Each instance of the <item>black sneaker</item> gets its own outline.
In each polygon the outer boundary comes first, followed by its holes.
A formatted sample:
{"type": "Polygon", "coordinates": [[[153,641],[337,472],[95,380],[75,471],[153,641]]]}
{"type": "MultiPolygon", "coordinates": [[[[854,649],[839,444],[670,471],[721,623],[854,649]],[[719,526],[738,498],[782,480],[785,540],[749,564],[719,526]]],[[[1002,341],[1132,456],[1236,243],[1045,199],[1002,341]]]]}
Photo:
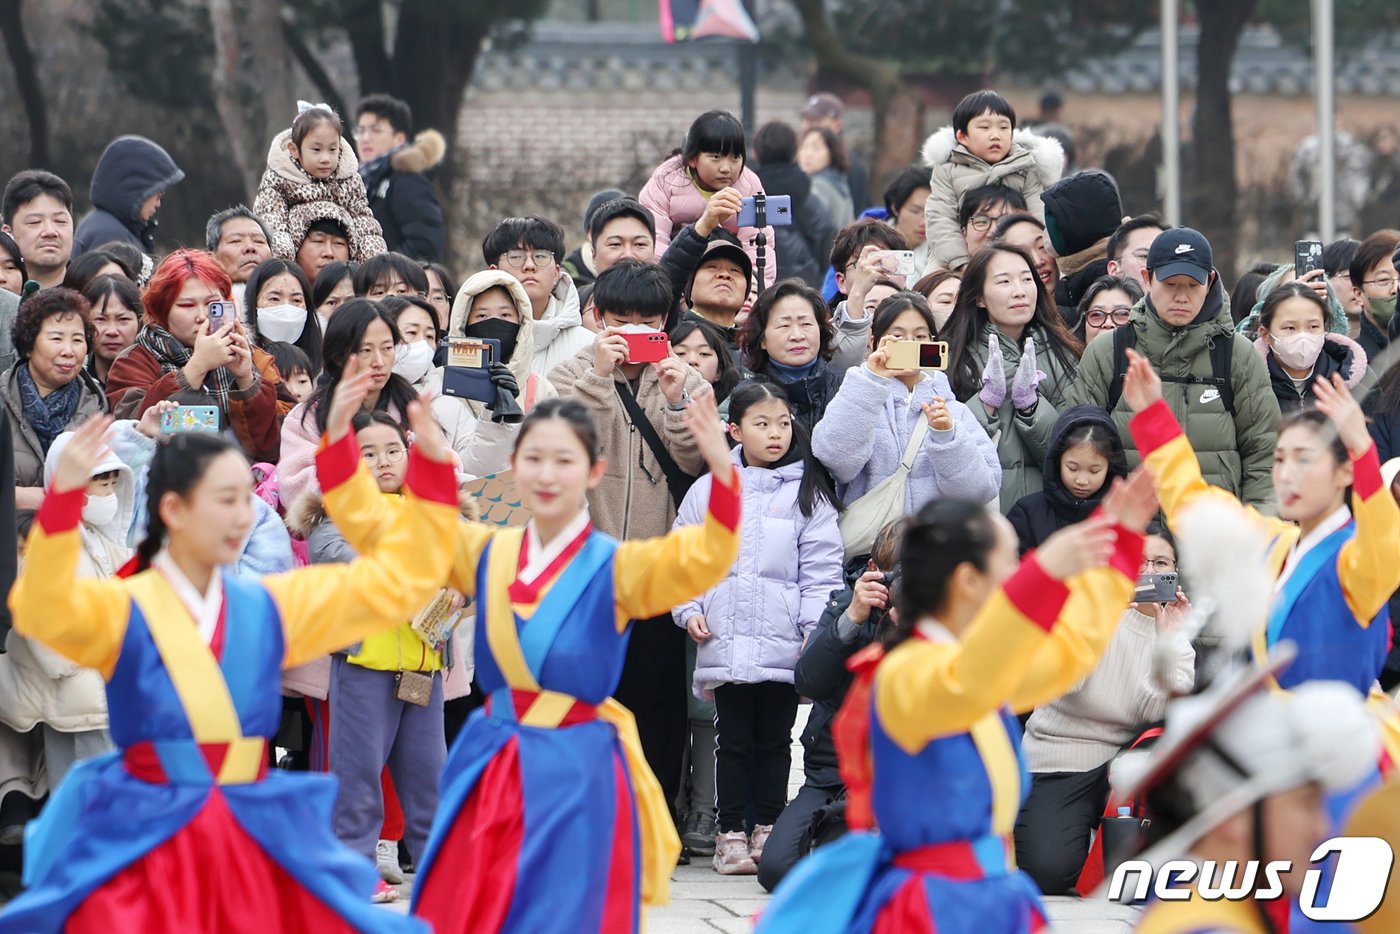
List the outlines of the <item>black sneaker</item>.
{"type": "Polygon", "coordinates": [[[709,857],[714,855],[717,824],[713,814],[706,812],[694,812],[687,816],[681,838],[687,852],[695,856],[709,857]]]}

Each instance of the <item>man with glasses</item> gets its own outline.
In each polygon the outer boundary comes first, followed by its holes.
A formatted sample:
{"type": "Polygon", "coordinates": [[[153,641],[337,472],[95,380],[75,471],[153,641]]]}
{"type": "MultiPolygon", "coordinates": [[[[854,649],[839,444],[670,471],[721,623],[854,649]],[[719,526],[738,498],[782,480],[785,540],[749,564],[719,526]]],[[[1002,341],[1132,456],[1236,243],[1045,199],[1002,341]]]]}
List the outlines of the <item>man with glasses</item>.
{"type": "MultiPolygon", "coordinates": [[[[1020,193],[1008,187],[996,184],[990,184],[970,190],[960,203],[958,220],[969,258],[993,239],[993,233],[998,220],[1005,216],[1027,211],[1026,202],[1020,193]]],[[[936,267],[929,267],[924,273],[936,271],[936,267]]]]}
{"type": "Polygon", "coordinates": [[[1398,240],[1394,233],[1387,231],[1378,231],[1363,241],[1349,267],[1349,275],[1352,285],[1360,292],[1361,310],[1360,329],[1356,339],[1365,351],[1373,369],[1379,373],[1384,372],[1390,361],[1387,353],[1391,339],[1390,326],[1395,315],[1397,291],[1397,274],[1393,256],[1396,251],[1398,240]]]}
{"type": "Polygon", "coordinates": [[[1361,241],[1350,238],[1341,238],[1327,245],[1323,252],[1322,259],[1325,276],[1337,301],[1342,307],[1348,319],[1349,336],[1354,339],[1360,334],[1362,308],[1361,291],[1352,284],[1349,268],[1361,245],[1361,241]]]}
{"type": "Polygon", "coordinates": [[[411,110],[405,102],[389,95],[377,94],[364,98],[359,105],[354,135],[360,161],[359,172],[365,184],[370,206],[381,227],[388,249],[426,262],[441,262],[445,255],[445,230],[443,216],[429,173],[442,161],[446,150],[445,139],[435,130],[424,130],[409,142],[412,125],[411,110]]]}
{"type": "Polygon", "coordinates": [[[1146,267],[1150,247],[1158,235],[1168,228],[1157,213],[1148,213],[1126,219],[1110,236],[1107,248],[1108,258],[1108,274],[1125,277],[1138,281],[1146,267]]]}
{"type": "Polygon", "coordinates": [[[539,216],[504,218],[482,241],[483,260],[490,268],[504,271],[520,282],[530,300],[534,319],[534,343],[531,370],[546,378],[553,367],[571,358],[581,350],[592,345],[594,333],[583,326],[578,291],[571,277],[563,274],[562,264],[565,254],[565,234],[558,224],[539,216]]]}

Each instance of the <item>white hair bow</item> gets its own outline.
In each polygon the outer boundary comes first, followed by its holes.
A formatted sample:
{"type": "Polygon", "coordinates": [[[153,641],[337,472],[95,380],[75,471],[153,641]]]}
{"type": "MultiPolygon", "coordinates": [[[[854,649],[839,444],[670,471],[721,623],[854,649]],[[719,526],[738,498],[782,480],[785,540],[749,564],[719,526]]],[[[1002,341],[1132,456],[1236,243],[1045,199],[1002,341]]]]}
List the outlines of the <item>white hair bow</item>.
{"type": "Polygon", "coordinates": [[[310,110],[322,110],[334,114],[333,110],[327,103],[313,103],[302,100],[297,100],[298,116],[310,110]]]}

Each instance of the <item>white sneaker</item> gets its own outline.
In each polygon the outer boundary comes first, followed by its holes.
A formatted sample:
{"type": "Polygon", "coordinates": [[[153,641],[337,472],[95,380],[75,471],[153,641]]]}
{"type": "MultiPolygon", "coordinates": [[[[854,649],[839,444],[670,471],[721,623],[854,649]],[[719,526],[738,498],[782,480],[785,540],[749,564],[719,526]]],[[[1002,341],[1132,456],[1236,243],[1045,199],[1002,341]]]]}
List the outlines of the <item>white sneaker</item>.
{"type": "Polygon", "coordinates": [[[376,866],[381,879],[393,885],[399,885],[406,881],[399,862],[398,842],[386,840],[377,841],[376,850],[376,866]]]}

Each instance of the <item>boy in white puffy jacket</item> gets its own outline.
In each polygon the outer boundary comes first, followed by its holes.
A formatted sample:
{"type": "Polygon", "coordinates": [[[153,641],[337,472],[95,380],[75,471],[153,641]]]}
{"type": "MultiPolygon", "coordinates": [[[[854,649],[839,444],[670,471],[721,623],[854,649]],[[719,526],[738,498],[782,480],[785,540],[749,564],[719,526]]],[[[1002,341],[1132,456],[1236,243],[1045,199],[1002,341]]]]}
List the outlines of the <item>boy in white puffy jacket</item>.
{"type": "Polygon", "coordinates": [[[943,269],[959,271],[970,259],[959,223],[959,210],[964,195],[976,188],[994,183],[1017,191],[1025,200],[1028,213],[1045,222],[1041,193],[1060,178],[1064,167],[1064,152],[1058,141],[1016,128],[1016,113],[1009,103],[996,91],[982,90],[965,96],[953,113],[953,126],[940,129],[927,139],[922,150],[923,162],[931,168],[930,194],[925,206],[925,230],[932,250],[926,274],[943,269]]]}

